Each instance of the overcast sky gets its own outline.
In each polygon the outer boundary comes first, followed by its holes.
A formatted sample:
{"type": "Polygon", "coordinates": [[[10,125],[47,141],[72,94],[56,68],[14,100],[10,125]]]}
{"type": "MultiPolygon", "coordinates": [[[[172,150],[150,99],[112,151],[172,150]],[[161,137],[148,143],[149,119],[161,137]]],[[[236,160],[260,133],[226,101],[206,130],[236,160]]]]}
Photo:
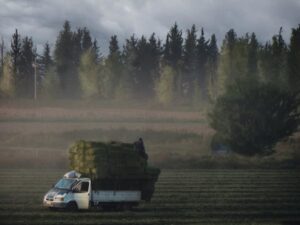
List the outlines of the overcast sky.
{"type": "Polygon", "coordinates": [[[286,40],[289,40],[291,27],[297,27],[300,22],[300,0],[84,0],[0,0],[0,34],[4,39],[6,43],[6,47],[9,48],[11,37],[16,27],[22,36],[32,36],[34,41],[37,45],[39,52],[47,41],[53,46],[55,42],[57,35],[65,20],[69,20],[73,29],[86,26],[90,29],[92,36],[98,40],[102,52],[107,52],[109,37],[114,34],[117,34],[121,43],[133,33],[138,37],[143,34],[148,36],[154,31],[158,37],[164,40],[166,34],[175,21],[183,31],[195,24],[199,31],[203,26],[208,38],[212,33],[216,33],[219,44],[223,38],[225,34],[230,28],[234,28],[239,36],[248,32],[256,32],[258,39],[262,42],[267,41],[283,27],[283,34],[286,40]]]}

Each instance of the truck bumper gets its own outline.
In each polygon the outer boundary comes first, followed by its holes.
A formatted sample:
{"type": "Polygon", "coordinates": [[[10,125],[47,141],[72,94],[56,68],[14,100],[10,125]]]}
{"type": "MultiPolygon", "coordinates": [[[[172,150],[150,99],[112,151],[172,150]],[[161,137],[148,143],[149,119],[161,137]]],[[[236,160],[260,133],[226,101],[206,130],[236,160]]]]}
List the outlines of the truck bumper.
{"type": "Polygon", "coordinates": [[[43,206],[46,208],[65,208],[67,204],[64,202],[59,202],[49,201],[45,200],[44,202],[43,200],[43,206]]]}

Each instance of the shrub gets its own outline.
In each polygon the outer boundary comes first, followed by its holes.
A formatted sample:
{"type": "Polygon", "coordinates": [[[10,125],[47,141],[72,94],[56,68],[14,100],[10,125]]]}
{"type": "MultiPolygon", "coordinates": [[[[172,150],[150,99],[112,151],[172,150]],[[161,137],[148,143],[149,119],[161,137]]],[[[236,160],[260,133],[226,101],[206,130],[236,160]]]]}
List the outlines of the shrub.
{"type": "Polygon", "coordinates": [[[299,114],[297,110],[299,105],[299,101],[296,94],[265,83],[260,83],[248,80],[241,80],[228,87],[226,93],[218,98],[214,107],[209,116],[211,125],[216,131],[216,135],[218,140],[229,147],[233,151],[240,154],[250,156],[257,154],[270,154],[274,151],[272,149],[277,142],[294,133],[297,129],[299,118],[299,114]]]}

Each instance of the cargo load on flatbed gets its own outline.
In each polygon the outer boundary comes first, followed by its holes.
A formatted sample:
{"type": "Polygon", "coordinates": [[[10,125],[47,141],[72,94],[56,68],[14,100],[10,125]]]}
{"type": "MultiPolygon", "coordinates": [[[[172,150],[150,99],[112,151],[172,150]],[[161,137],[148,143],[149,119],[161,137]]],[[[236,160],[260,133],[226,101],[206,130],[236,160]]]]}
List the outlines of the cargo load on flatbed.
{"type": "Polygon", "coordinates": [[[75,170],[83,175],[92,179],[92,183],[93,189],[97,190],[141,190],[143,200],[149,201],[154,193],[155,184],[161,171],[157,168],[148,166],[147,161],[147,157],[141,154],[134,143],[108,142],[95,142],[83,141],[81,140],[72,145],[69,150],[70,164],[71,169],[75,170]]]}

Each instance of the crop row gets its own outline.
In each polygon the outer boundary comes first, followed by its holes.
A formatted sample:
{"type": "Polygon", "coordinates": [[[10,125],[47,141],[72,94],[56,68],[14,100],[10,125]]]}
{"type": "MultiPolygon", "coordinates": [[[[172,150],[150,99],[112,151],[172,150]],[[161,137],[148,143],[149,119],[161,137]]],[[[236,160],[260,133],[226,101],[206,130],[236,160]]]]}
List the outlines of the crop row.
{"type": "Polygon", "coordinates": [[[157,184],[153,199],[150,203],[143,203],[132,211],[119,212],[87,211],[77,213],[55,212],[43,209],[41,205],[42,197],[55,181],[60,178],[64,171],[58,170],[0,170],[0,178],[2,182],[0,189],[0,224],[74,224],[137,224],[141,225],[146,224],[162,225],[173,224],[245,224],[300,224],[300,180],[299,171],[277,170],[272,171],[256,170],[209,170],[163,171],[157,184]]]}

